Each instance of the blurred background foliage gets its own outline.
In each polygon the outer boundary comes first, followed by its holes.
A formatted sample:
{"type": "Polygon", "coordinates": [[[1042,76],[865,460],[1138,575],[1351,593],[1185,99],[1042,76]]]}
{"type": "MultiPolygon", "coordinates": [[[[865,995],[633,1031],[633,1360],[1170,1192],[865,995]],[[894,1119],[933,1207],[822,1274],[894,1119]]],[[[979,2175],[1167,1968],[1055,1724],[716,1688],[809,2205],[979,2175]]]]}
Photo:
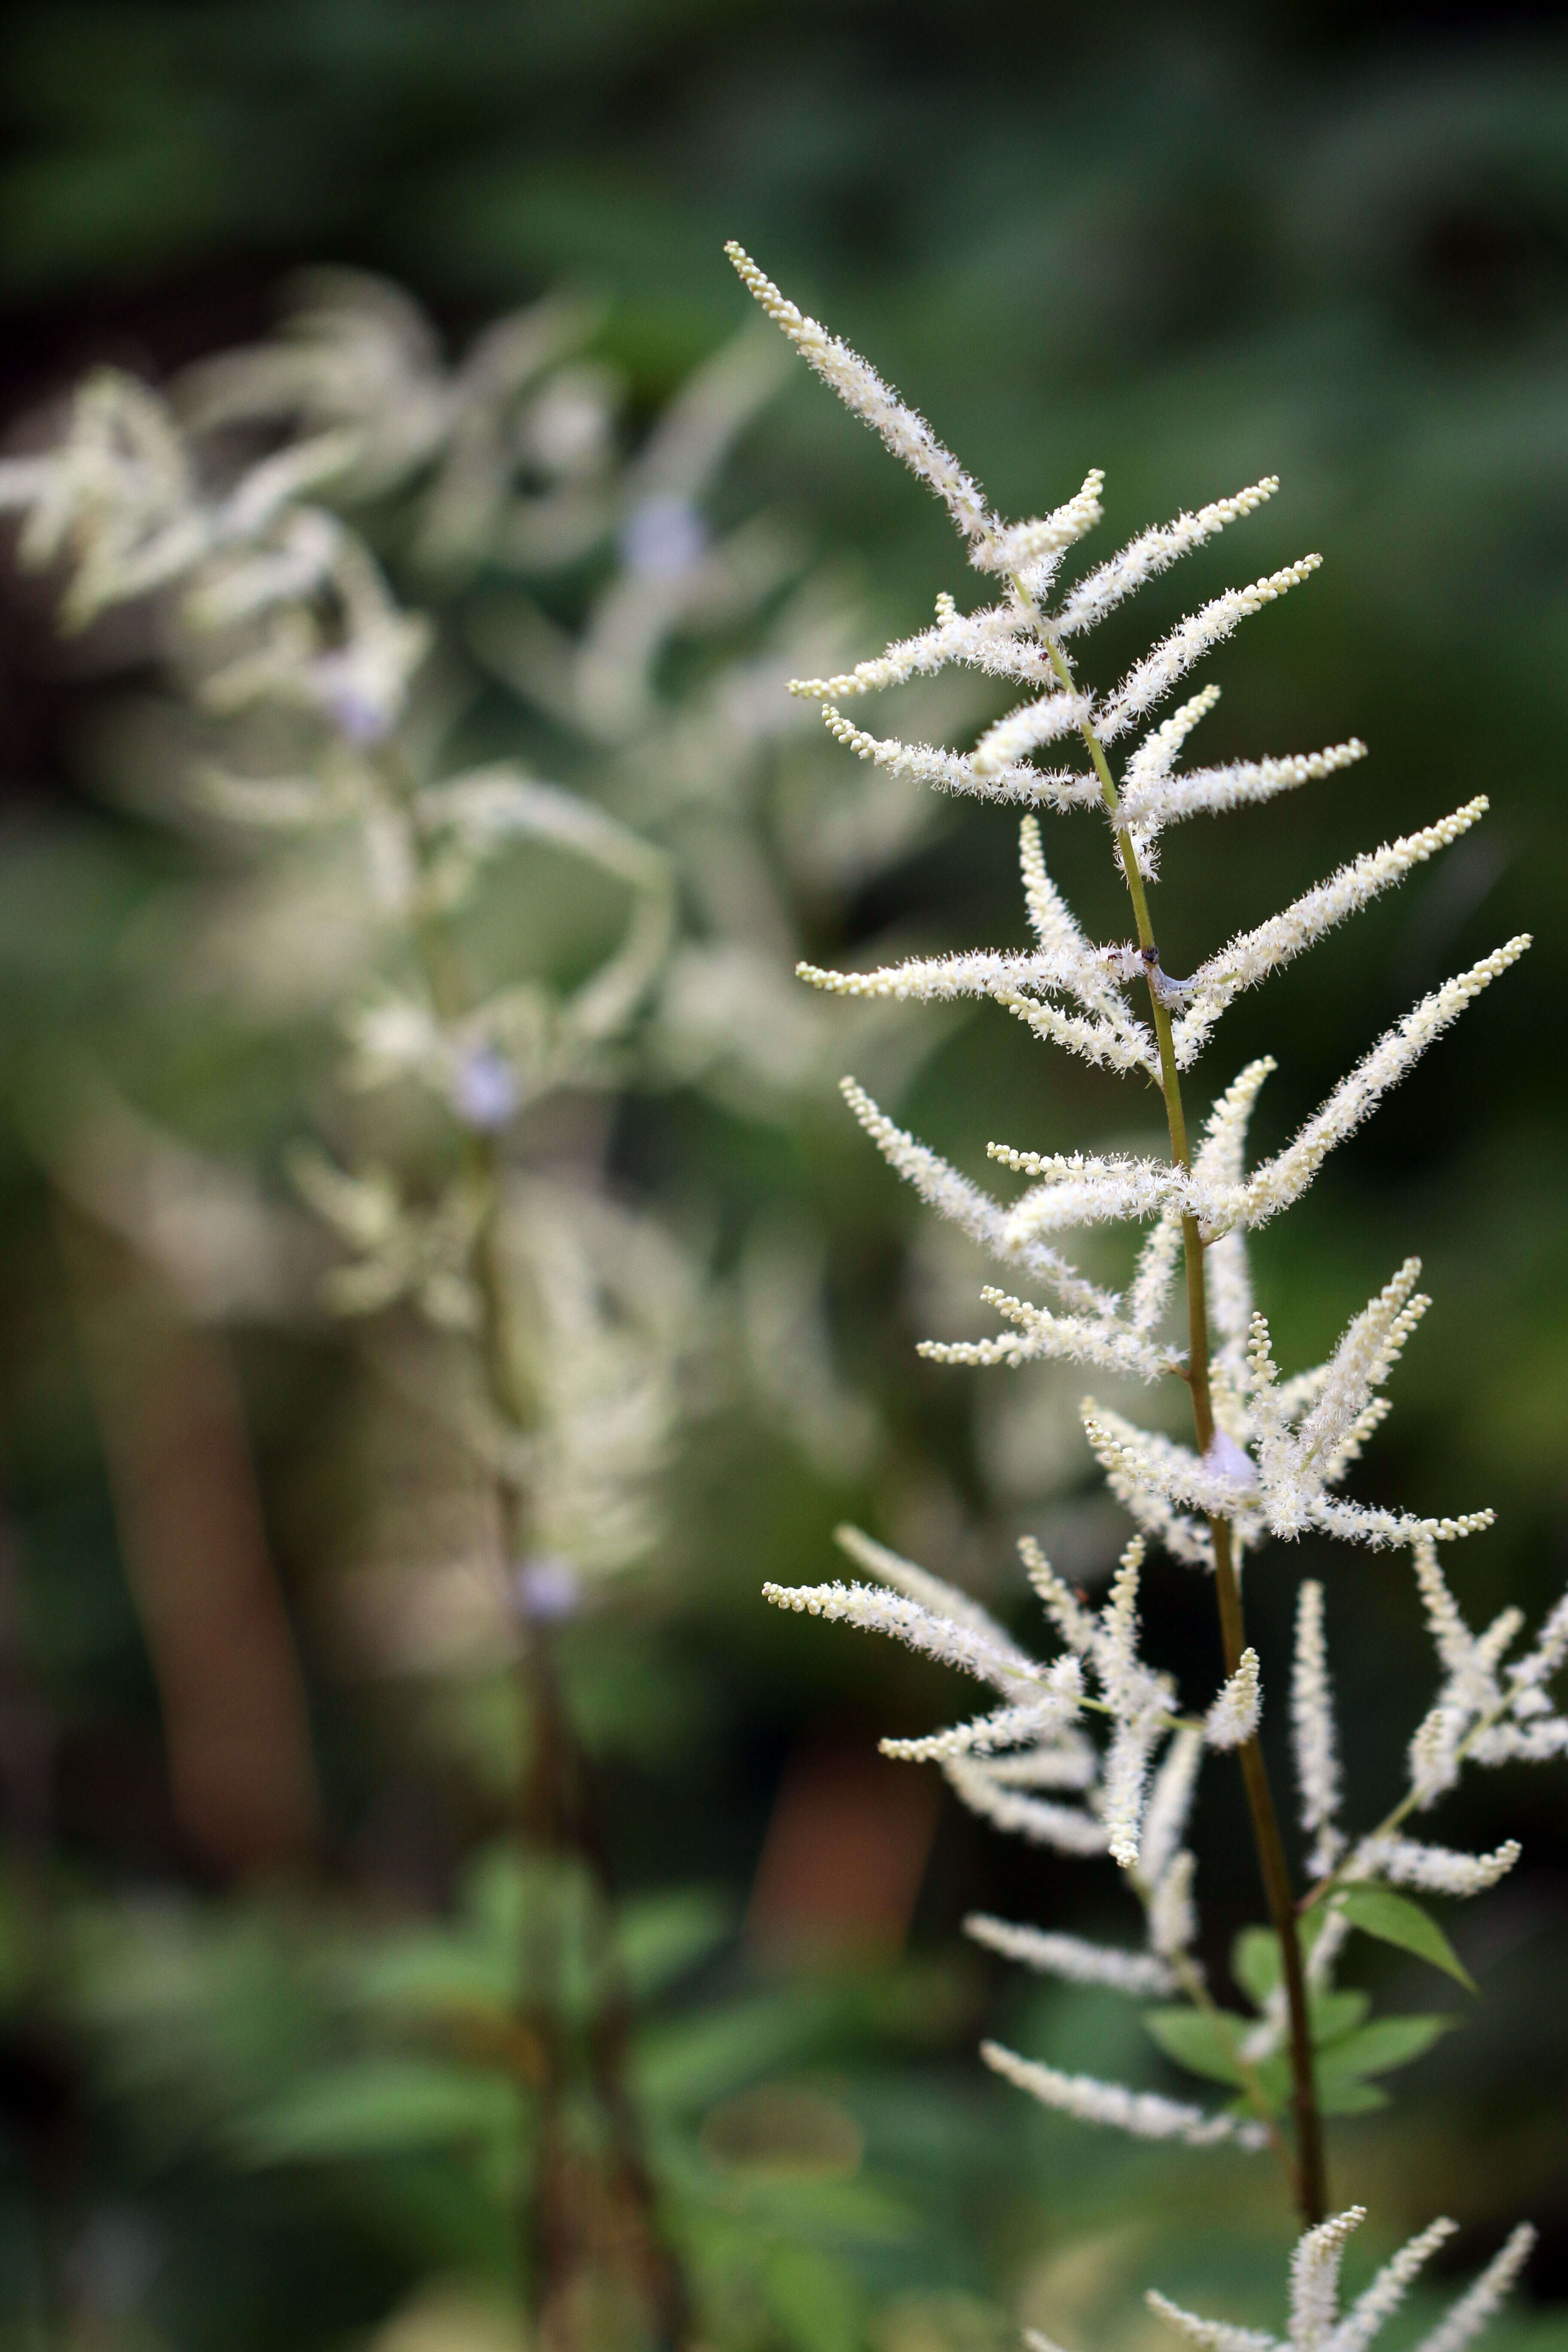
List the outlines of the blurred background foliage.
{"type": "MultiPolygon", "coordinates": [[[[1151,626],[1246,565],[1248,576],[1319,546],[1328,562],[1215,664],[1216,756],[1366,736],[1373,756],[1342,781],[1210,830],[1187,827],[1167,853],[1167,966],[1181,972],[1221,938],[1371,841],[1490,793],[1493,814],[1444,862],[1232,1017],[1279,1058],[1266,1148],[1416,992],[1513,929],[1536,933],[1525,974],[1486,998],[1258,1254],[1263,1298],[1287,1361],[1319,1351],[1407,1248],[1437,1300],[1363,1488],[1425,1510],[1495,1503],[1500,1524],[1454,1567],[1473,1610],[1549,1604],[1568,1556],[1568,52],[1551,11],[806,5],[805,0],[60,0],[10,9],[0,63],[0,394],[22,441],[84,368],[106,361],[161,381],[269,330],[291,272],[328,262],[407,288],[458,354],[496,317],[552,289],[600,306],[588,355],[633,447],[742,321],[727,235],[858,347],[931,417],[1006,510],[1031,512],[1107,468],[1110,531],[1279,472],[1243,554],[1160,590],[1151,626]]],[[[364,1563],[446,1539],[438,1445],[374,1391],[337,1327],[249,1311],[237,1273],[219,1328],[195,1324],[120,1233],[63,1198],[38,1143],[54,1085],[86,1057],[174,1136],[235,1168],[272,1170],[321,1097],[328,1041],[308,984],[286,966],[242,1003],[197,923],[215,853],[174,831],[139,711],[144,647],[103,633],[71,646],[8,573],[0,861],[0,2320],[9,2343],[481,2352],[514,2342],[504,2300],[517,2119],[478,2073],[464,2099],[404,2030],[421,1948],[482,1974],[526,1890],[506,1858],[504,1675],[371,1664],[344,1635],[341,1589],[364,1563]],[[243,1772],[203,1781],[191,1706],[256,1726],[243,1772]],[[165,1502],[127,1528],[126,1395],[165,1502]],[[302,1677],[309,1787],[257,1676],[302,1677]],[[230,1565],[229,1615],[194,1599],[205,1545],[230,1565]],[[135,1545],[164,1545],[163,1620],[135,1545]]],[[[1061,1568],[1089,1584],[1120,1541],[1071,1416],[1076,1385],[1043,1374],[977,1380],[918,1364],[916,1336],[966,1328],[978,1267],[942,1247],[850,1125],[831,1090],[859,1050],[838,1007],[769,1068],[646,1056],[609,1108],[569,1097],[538,1147],[567,1171],[589,1160],[700,1267],[707,1319],[682,1374],[657,1542],[563,1642],[572,1701],[601,1773],[655,2151],[710,2286],[715,2340],[790,2352],[981,2352],[1021,2316],[1079,2349],[1142,2347],[1142,2285],[1271,2325],[1287,2233],[1272,2180],[1123,2149],[979,2078],[984,2023],[1035,2055],[1164,2080],[1110,1998],[1063,1988],[1028,1995],[959,1947],[957,1922],[975,1904],[1015,1916],[1115,1920],[1103,1874],[1004,1848],[872,1752],[877,1732],[924,1729],[947,1703],[940,1679],[805,1621],[779,1621],[756,1591],[834,1572],[829,1532],[847,1516],[1020,1614],[1012,1539],[1033,1528],[1061,1568]]],[[[1526,1860],[1497,1895],[1454,1924],[1486,1999],[1412,2072],[1390,2115],[1340,2126],[1337,2179],[1392,2241],[1437,2210],[1464,2221],[1458,2269],[1531,2212],[1544,2231],[1520,2337],[1568,2339],[1568,1804],[1550,1774],[1487,1784],[1454,1833],[1479,1843],[1518,1829],[1526,1860]]],[[[958,805],[875,814],[845,835],[848,758],[795,738],[740,775],[724,833],[688,841],[682,889],[694,935],[722,930],[708,873],[744,836],[769,877],[779,963],[1020,936],[1012,828],[958,805]]],[[[772,582],[714,651],[676,645],[658,680],[667,706],[717,662],[762,662],[790,597],[855,654],[924,616],[958,561],[936,510],[803,373],[761,404],[702,498],[715,530],[763,515],[772,582]]],[[[994,1008],[936,1027],[912,1008],[867,1045],[890,1105],[934,1144],[975,1167],[990,1135],[1044,1149],[1122,1138],[1119,1096],[1032,1049],[994,1008]]],[[[1426,1657],[1404,1568],[1276,1555],[1254,1573],[1260,1642],[1279,1653],[1298,1575],[1327,1569],[1353,1785],[1392,1784],[1426,1657]]],[[[478,747],[612,796],[615,767],[494,656],[516,583],[483,573],[440,588],[443,624],[485,672],[478,747]]],[[[1168,1664],[1213,1676],[1206,1596],[1178,1571],[1153,1581],[1168,1664]]],[[[1250,1866],[1221,1792],[1204,1869],[1217,1934],[1254,1915],[1250,1866]]],[[[1098,836],[1056,828],[1056,870],[1102,936],[1121,923],[1098,836]]],[[[523,875],[497,922],[542,927],[570,959],[603,915],[523,875]]],[[[563,629],[580,627],[598,576],[569,568],[544,599],[563,629]]]]}

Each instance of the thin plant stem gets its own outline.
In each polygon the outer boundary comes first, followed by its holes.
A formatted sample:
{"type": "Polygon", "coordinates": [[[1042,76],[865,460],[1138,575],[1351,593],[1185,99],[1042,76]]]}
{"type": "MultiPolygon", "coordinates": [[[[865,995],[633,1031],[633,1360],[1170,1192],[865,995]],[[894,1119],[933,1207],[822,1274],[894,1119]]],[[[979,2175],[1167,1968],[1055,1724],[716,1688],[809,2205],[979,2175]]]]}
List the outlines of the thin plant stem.
{"type": "MultiPolygon", "coordinates": [[[[1289,2017],[1294,2137],[1293,2185],[1297,2204],[1308,2227],[1323,2221],[1328,2209],[1326,2166],[1304,1969],[1289,1869],[1265,1760],[1256,1733],[1238,1749],[1243,1780],[1266,1902],[1280,1949],[1289,2017]]],[[[1148,971],[1149,993],[1173,1163],[1190,1170],[1191,1153],[1168,1008],[1161,996],[1159,962],[1144,881],[1127,827],[1116,827],[1117,848],[1148,971]]],[[[1203,1239],[1194,1215],[1182,1219],[1189,1334],[1188,1381],[1198,1453],[1206,1454],[1214,1437],[1203,1239]]],[[[1246,1644],[1244,1614],[1228,1519],[1209,1517],[1222,1647],[1227,1676],[1237,1672],[1246,1644]]],[[[1100,782],[1104,807],[1114,820],[1120,801],[1103,747],[1087,721],[1079,729],[1100,782]]],[[[1055,673],[1066,688],[1073,688],[1072,671],[1059,644],[1036,615],[1055,673]]]]}

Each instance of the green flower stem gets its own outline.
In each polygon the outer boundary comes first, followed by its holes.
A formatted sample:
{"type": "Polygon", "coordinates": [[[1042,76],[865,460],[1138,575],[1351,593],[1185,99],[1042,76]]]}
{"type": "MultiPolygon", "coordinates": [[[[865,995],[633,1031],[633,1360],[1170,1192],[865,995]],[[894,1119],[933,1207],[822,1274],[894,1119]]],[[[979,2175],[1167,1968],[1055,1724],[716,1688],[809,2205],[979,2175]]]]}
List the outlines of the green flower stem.
{"type": "MultiPolygon", "coordinates": [[[[1326,2166],[1304,1971],[1289,1874],[1265,1760],[1256,1734],[1238,1751],[1265,1898],[1280,1947],[1288,2004],[1295,2143],[1293,2178],[1295,2198],[1306,2225],[1316,2226],[1328,2210],[1326,2166]]],[[[1197,1451],[1206,1454],[1214,1437],[1203,1240],[1194,1216],[1182,1220],[1189,1331],[1188,1385],[1191,1390],[1197,1451]]],[[[1157,952],[1150,954],[1149,989],[1173,1163],[1188,1170],[1191,1155],[1169,1013],[1159,993],[1157,952]]],[[[1246,1642],[1244,1615],[1228,1519],[1209,1517],[1223,1652],[1227,1675],[1236,1674],[1246,1642]]],[[[1146,890],[1130,833],[1119,825],[1116,844],[1142,950],[1156,950],[1146,890]]],[[[1104,807],[1114,820],[1120,800],[1103,747],[1087,722],[1080,730],[1100,785],[1104,807]]],[[[1058,680],[1070,691],[1075,681],[1066,656],[1057,640],[1042,626],[1041,635],[1058,680]]]]}

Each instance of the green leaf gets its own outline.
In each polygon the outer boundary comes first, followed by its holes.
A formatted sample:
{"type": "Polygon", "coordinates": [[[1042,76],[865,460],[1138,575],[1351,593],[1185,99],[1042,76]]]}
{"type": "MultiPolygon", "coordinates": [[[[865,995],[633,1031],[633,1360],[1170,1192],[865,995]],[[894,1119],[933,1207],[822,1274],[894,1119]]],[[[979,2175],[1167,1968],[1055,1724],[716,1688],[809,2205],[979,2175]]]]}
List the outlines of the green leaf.
{"type": "Polygon", "coordinates": [[[624,1906],[618,1927],[621,1955],[635,1999],[645,2000],[694,1968],[725,1939],[733,1926],[732,1907],[721,1894],[706,1890],[690,1890],[643,1898],[624,1906]]]}
{"type": "Polygon", "coordinates": [[[1350,2115],[1366,2112],[1386,2106],[1389,2103],[1388,2095],[1372,2084],[1346,2078],[1342,2080],[1320,2082],[1318,2107],[1323,2116],[1350,2115]]]}
{"type": "Polygon", "coordinates": [[[792,2352],[858,2352],[863,2341],[861,2295],[854,2279],[843,2265],[816,2248],[797,2244],[774,2246],[763,2263],[764,2291],[770,2310],[792,2352]]]}
{"type": "Polygon", "coordinates": [[[1232,1976],[1261,2011],[1281,1978],[1281,1960],[1279,1937],[1270,1929],[1256,1926],[1241,1932],[1233,1942],[1230,1963],[1232,1976]]]}
{"type": "Polygon", "coordinates": [[[1342,2041],[1363,2022],[1371,2005],[1370,1995],[1359,1990],[1310,1995],[1309,2005],[1312,2042],[1318,2049],[1327,2049],[1342,2041]]]}
{"type": "Polygon", "coordinates": [[[1241,2035],[1249,2030],[1249,2021],[1240,2017],[1187,2008],[1173,2008],[1144,2013],[1142,2022],[1160,2049],[1191,2072],[1236,2086],[1245,2080],[1235,2050],[1241,2035]]]}
{"type": "Polygon", "coordinates": [[[1422,1907],[1410,1899],[1382,1888],[1352,1885],[1336,1899],[1351,1924],[1373,1937],[1406,1950],[1448,1974],[1474,1994],[1478,1990],[1440,1927],[1422,1907]]]}
{"type": "Polygon", "coordinates": [[[390,1936],[350,1966],[350,1997],[369,2006],[439,2013],[479,2010],[509,2018],[516,2007],[518,1970],[514,1955],[489,1950],[469,1937],[418,1930],[390,1936]]]}
{"type": "Polygon", "coordinates": [[[1454,2021],[1448,2018],[1433,2014],[1383,2018],[1361,2028],[1325,2053],[1320,2071],[1322,2081],[1357,2078],[1385,2071],[1408,2063],[1423,2053],[1454,2021]]]}
{"type": "Polygon", "coordinates": [[[496,2074],[433,2060],[374,2056],[325,2069],[296,2083],[247,2118],[240,2129],[243,2150],[256,2162],[382,2155],[483,2139],[516,2132],[520,2102],[515,2089],[496,2074]]]}

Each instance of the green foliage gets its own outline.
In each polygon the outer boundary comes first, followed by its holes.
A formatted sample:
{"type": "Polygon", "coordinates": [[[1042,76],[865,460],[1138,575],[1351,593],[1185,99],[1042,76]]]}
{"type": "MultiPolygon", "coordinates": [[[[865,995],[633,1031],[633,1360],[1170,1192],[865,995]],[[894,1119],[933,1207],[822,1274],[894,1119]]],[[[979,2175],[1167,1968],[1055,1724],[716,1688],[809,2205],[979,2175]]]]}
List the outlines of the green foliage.
{"type": "Polygon", "coordinates": [[[1458,1958],[1443,1929],[1423,1907],[1409,1898],[1385,1889],[1352,1886],[1336,1899],[1353,1927],[1374,1938],[1412,1953],[1445,1972],[1474,1994],[1479,1990],[1458,1958]]]}

